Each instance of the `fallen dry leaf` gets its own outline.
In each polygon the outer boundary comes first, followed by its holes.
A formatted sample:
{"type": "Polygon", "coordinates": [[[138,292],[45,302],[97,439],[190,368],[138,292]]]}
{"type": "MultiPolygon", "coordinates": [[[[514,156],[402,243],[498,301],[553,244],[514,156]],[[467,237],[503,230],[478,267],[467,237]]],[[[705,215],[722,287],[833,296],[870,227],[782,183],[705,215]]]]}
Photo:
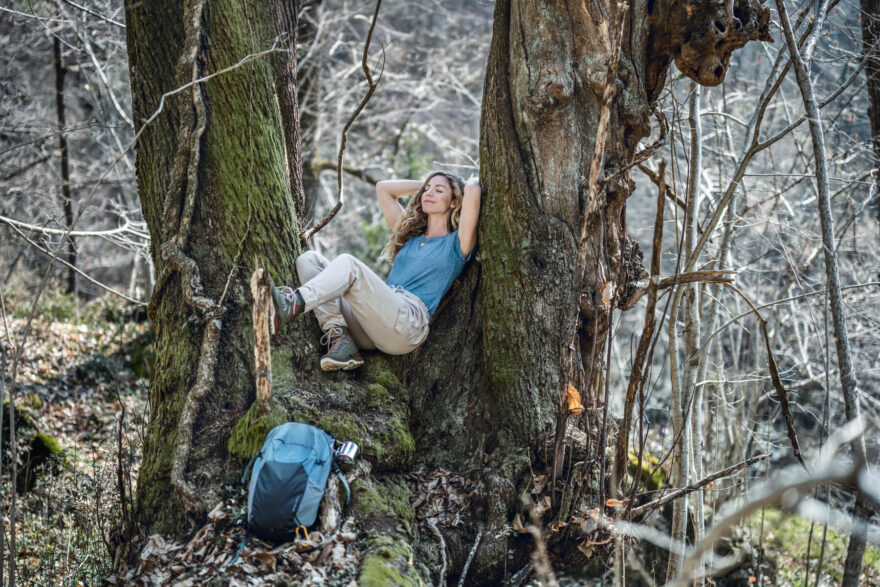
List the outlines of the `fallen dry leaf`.
{"type": "Polygon", "coordinates": [[[582,552],[585,556],[589,558],[592,556],[594,549],[594,545],[590,541],[586,540],[577,545],[578,550],[582,552]]]}
{"type": "Polygon", "coordinates": [[[276,566],[277,560],[275,556],[271,554],[263,552],[256,552],[252,558],[256,559],[259,563],[269,571],[274,572],[276,566]]]}

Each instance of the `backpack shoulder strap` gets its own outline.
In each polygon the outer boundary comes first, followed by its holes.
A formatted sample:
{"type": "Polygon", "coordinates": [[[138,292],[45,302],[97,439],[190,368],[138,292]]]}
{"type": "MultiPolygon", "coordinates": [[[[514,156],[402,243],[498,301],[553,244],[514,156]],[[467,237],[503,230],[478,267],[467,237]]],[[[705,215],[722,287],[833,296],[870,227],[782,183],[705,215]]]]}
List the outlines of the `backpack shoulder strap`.
{"type": "Polygon", "coordinates": [[[247,530],[243,535],[240,543],[234,557],[222,565],[219,570],[223,571],[227,567],[233,564],[238,560],[245,545],[248,534],[247,530]]]}
{"type": "Polygon", "coordinates": [[[332,466],[334,473],[338,476],[344,487],[346,491],[346,506],[350,503],[351,490],[346,478],[342,473],[338,465],[334,459],[332,466]]]}
{"type": "Polygon", "coordinates": [[[252,456],[247,465],[245,469],[244,473],[242,477],[241,484],[243,485],[246,483],[248,475],[256,459],[262,455],[262,449],[252,456]]]}

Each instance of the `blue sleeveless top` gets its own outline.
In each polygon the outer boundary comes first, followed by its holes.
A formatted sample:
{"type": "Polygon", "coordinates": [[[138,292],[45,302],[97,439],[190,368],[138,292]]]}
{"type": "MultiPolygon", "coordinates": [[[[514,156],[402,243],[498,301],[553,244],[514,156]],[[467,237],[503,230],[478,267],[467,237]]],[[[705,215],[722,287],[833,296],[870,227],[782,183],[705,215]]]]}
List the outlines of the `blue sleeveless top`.
{"type": "Polygon", "coordinates": [[[388,285],[400,287],[417,296],[424,302],[432,317],[442,298],[449,289],[473,253],[465,257],[462,253],[457,230],[442,236],[425,239],[425,235],[418,235],[410,239],[398,252],[386,281],[388,285]]]}

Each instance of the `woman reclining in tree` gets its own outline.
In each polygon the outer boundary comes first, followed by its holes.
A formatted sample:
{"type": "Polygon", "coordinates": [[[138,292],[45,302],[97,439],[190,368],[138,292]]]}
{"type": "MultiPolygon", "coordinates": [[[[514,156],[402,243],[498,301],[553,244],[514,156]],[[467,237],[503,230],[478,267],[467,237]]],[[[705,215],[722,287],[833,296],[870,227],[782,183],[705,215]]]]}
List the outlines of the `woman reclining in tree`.
{"type": "Polygon", "coordinates": [[[385,180],[377,183],[376,192],[384,217],[392,229],[392,235],[385,249],[392,262],[390,274],[385,282],[362,262],[348,254],[340,255],[331,262],[314,251],[307,251],[297,259],[296,266],[301,288],[273,287],[272,293],[276,316],[276,330],[297,315],[313,310],[324,334],[322,341],[330,348],[320,361],[321,368],[326,371],[355,369],[364,363],[358,349],[376,349],[389,354],[406,354],[418,347],[427,337],[429,320],[470,257],[476,242],[476,229],[480,206],[480,189],[477,183],[465,184],[458,176],[436,171],[423,183],[412,180],[385,180]],[[415,193],[405,210],[396,199],[415,193]]]}

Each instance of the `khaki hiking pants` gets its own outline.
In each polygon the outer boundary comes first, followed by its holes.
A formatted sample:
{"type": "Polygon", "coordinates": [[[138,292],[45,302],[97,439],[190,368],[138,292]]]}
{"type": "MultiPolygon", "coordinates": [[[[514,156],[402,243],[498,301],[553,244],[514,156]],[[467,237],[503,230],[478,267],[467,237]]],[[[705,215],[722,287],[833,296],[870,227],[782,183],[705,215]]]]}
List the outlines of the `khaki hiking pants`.
{"type": "Polygon", "coordinates": [[[322,330],[326,331],[335,326],[348,327],[359,349],[378,349],[388,354],[398,355],[411,352],[423,342],[428,335],[429,312],[420,298],[402,288],[389,286],[365,264],[349,254],[342,254],[330,262],[323,256],[313,251],[307,251],[296,259],[296,266],[301,285],[298,290],[305,303],[305,311],[313,310],[322,330]]]}

